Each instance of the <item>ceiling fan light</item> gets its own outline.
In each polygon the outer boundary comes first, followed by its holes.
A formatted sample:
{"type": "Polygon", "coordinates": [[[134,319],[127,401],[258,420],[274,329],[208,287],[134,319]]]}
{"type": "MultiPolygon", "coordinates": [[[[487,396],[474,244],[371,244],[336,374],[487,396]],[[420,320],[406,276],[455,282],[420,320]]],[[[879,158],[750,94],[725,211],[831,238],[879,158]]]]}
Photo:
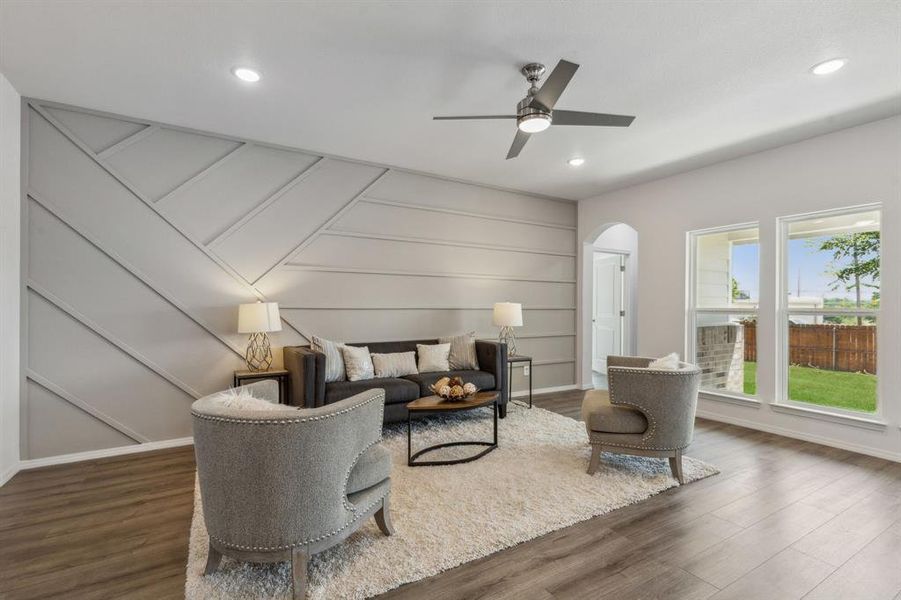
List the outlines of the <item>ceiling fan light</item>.
{"type": "Polygon", "coordinates": [[[543,131],[551,125],[551,117],[546,114],[536,113],[523,116],[518,121],[518,128],[525,133],[535,133],[543,131]]]}

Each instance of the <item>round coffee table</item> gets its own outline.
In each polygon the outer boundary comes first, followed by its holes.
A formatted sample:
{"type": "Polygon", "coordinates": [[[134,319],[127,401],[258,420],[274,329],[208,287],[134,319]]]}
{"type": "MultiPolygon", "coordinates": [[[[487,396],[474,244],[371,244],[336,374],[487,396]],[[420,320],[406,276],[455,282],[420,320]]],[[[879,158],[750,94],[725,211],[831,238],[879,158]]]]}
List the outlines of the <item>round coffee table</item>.
{"type": "Polygon", "coordinates": [[[438,396],[424,397],[407,404],[408,416],[408,466],[430,466],[459,464],[473,461],[489,453],[498,447],[498,392],[479,392],[464,400],[458,401],[447,401],[438,396]],[[472,410],[491,405],[493,414],[493,441],[489,442],[481,441],[462,441],[439,444],[424,448],[413,454],[412,449],[412,418],[414,414],[446,413],[472,410]],[[460,459],[446,460],[426,460],[416,461],[416,459],[426,453],[443,448],[458,446],[485,446],[484,450],[472,456],[460,459]]]}

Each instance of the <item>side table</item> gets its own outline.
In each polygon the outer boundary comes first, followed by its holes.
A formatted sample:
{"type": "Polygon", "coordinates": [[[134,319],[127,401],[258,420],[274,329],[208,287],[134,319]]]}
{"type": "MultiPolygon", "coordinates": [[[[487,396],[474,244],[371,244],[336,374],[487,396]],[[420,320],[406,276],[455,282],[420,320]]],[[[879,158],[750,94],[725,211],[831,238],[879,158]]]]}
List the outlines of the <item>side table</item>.
{"type": "MultiPolygon", "coordinates": [[[[508,358],[509,374],[508,383],[508,401],[513,404],[512,395],[512,384],[514,364],[517,363],[528,363],[529,371],[528,377],[529,381],[529,397],[528,408],[532,409],[533,378],[532,380],[533,374],[532,357],[523,355],[510,355],[508,358]]],[[[525,403],[516,403],[524,406],[525,406],[525,403]]]]}
{"type": "Polygon", "coordinates": [[[243,370],[234,372],[233,387],[238,387],[246,384],[269,379],[273,379],[278,382],[279,390],[279,403],[284,404],[288,402],[289,371],[281,369],[273,369],[265,371],[257,371],[243,370]]]}

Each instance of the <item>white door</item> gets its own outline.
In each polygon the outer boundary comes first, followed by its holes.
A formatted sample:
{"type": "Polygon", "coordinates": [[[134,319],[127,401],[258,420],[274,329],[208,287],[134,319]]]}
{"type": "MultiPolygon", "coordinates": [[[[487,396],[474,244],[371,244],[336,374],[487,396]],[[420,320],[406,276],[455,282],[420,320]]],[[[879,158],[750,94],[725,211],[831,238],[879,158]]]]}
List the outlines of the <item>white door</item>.
{"type": "Polygon", "coordinates": [[[592,322],[593,328],[593,351],[592,370],[606,374],[606,359],[608,355],[621,355],[623,350],[623,280],[624,256],[611,254],[595,253],[594,258],[594,282],[592,322]]]}

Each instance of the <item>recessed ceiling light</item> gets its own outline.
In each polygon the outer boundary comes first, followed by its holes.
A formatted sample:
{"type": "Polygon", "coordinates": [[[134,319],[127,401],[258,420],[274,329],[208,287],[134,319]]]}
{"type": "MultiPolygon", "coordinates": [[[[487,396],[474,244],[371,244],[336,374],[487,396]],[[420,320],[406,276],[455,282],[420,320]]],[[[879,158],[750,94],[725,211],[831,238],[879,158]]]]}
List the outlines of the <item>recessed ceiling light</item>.
{"type": "Polygon", "coordinates": [[[259,73],[252,69],[244,67],[236,67],[232,69],[233,75],[245,82],[254,83],[259,81],[261,77],[259,73]]]}
{"type": "Polygon", "coordinates": [[[567,164],[573,167],[578,167],[584,164],[585,160],[584,158],[580,157],[573,157],[573,158],[568,159],[567,164]]]}
{"type": "Polygon", "coordinates": [[[843,58],[833,58],[835,59],[830,59],[815,65],[811,68],[811,73],[818,75],[825,75],[833,73],[841,69],[847,62],[847,60],[843,58]]]}

